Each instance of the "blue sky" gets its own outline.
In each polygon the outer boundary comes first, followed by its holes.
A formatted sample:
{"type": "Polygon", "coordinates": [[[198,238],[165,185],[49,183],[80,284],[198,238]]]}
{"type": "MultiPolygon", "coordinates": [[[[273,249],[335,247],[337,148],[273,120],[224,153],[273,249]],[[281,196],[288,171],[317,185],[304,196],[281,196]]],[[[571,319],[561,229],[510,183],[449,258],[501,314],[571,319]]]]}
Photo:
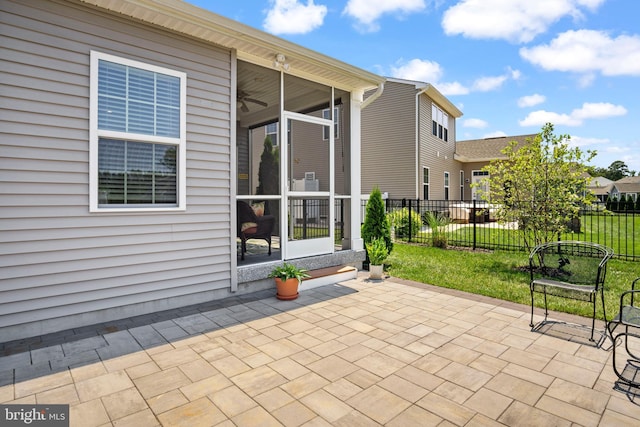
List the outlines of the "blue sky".
{"type": "Polygon", "coordinates": [[[240,0],[187,0],[193,4],[380,75],[431,83],[464,113],[457,123],[457,140],[538,133],[547,121],[555,124],[555,134],[570,134],[572,144],[599,153],[590,164],[606,168],[615,160],[623,160],[630,169],[640,173],[640,17],[640,2],[636,0],[240,0]]]}

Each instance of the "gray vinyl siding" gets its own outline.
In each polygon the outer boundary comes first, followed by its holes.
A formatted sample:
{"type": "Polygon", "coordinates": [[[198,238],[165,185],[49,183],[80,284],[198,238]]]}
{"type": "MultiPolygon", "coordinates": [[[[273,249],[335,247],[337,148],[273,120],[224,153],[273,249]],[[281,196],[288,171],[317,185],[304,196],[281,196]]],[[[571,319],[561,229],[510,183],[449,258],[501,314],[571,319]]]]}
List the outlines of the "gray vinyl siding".
{"type": "Polygon", "coordinates": [[[459,162],[454,160],[455,144],[455,119],[449,115],[448,141],[445,141],[432,134],[432,100],[424,94],[420,96],[421,121],[420,126],[420,161],[419,165],[420,175],[420,186],[421,190],[419,195],[422,199],[422,168],[425,166],[430,168],[430,192],[429,196],[430,200],[443,200],[445,196],[444,185],[444,173],[449,171],[449,200],[459,200],[460,196],[459,173],[461,166],[459,162]]]}
{"type": "Polygon", "coordinates": [[[416,190],[416,94],[415,86],[393,82],[386,82],[383,94],[362,112],[361,186],[363,195],[370,193],[374,186],[378,186],[382,192],[388,192],[390,198],[414,198],[416,190]]]}
{"type": "Polygon", "coordinates": [[[4,0],[0,5],[3,30],[0,36],[2,133],[0,137],[1,208],[0,285],[0,343],[11,336],[10,326],[142,303],[147,311],[169,305],[166,299],[202,295],[213,290],[229,288],[231,279],[230,162],[230,113],[231,55],[228,51],[106,14],[77,3],[36,0],[25,2],[4,0]],[[187,73],[187,207],[186,212],[113,214],[89,212],[89,67],[91,49],[187,73]]]}

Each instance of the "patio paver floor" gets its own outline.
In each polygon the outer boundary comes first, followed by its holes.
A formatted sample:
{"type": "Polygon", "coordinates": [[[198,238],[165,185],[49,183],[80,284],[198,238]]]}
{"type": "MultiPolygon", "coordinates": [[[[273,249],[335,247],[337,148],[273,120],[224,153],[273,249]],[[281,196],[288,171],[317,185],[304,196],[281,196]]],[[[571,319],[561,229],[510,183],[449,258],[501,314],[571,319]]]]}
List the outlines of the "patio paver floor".
{"type": "Polygon", "coordinates": [[[391,278],[372,283],[361,273],[357,279],[302,291],[297,301],[278,301],[271,290],[105,324],[91,326],[0,345],[0,404],[70,404],[71,426],[310,426],[386,425],[391,426],[551,426],[638,426],[640,418],[640,396],[616,388],[608,340],[600,348],[587,341],[589,320],[565,315],[551,316],[565,323],[550,324],[537,333],[529,330],[529,307],[391,278]]]}

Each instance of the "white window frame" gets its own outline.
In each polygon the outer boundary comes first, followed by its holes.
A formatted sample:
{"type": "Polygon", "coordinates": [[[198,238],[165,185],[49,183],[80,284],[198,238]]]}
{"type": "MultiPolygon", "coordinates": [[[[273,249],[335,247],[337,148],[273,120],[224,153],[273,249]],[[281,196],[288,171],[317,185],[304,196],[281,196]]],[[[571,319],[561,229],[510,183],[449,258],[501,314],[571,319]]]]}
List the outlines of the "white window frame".
{"type": "MultiPolygon", "coordinates": [[[[339,130],[339,111],[338,107],[334,107],[333,121],[334,125],[334,140],[339,138],[340,133],[339,130]]],[[[327,116],[331,109],[322,109],[322,118],[325,119],[331,120],[331,117],[327,117],[327,116]]],[[[327,127],[323,127],[323,140],[325,141],[329,140],[329,136],[326,132],[327,127]]]]}
{"type": "Polygon", "coordinates": [[[432,103],[432,135],[448,143],[448,114],[434,103],[432,103]]]}
{"type": "Polygon", "coordinates": [[[90,140],[89,179],[89,190],[90,212],[139,212],[162,211],[186,211],[186,86],[187,74],[182,72],[91,50],[90,89],[90,113],[89,136],[90,140]],[[180,79],[180,130],[177,138],[98,129],[98,102],[99,62],[102,60],[140,69],[152,72],[176,77],[180,79]],[[106,206],[99,205],[98,174],[98,148],[100,138],[104,138],[176,146],[178,151],[176,184],[177,198],[177,204],[173,206],[163,206],[145,205],[123,206],[114,205],[106,206]]]}
{"type": "Polygon", "coordinates": [[[450,197],[450,176],[449,172],[445,171],[444,174],[444,199],[449,201],[450,197]]]}
{"type": "MultiPolygon", "coordinates": [[[[472,177],[471,182],[474,183],[481,181],[484,177],[490,177],[490,176],[489,172],[481,170],[472,170],[472,177]]],[[[482,200],[476,196],[478,196],[478,194],[475,187],[472,187],[472,199],[475,200],[482,200]]],[[[489,183],[487,183],[486,188],[485,186],[484,191],[488,192],[489,190],[489,183]]]]}
{"type": "Polygon", "coordinates": [[[462,170],[460,170],[460,200],[463,201],[464,199],[464,183],[465,185],[464,171],[462,170]]]}
{"type": "Polygon", "coordinates": [[[275,122],[265,125],[265,137],[275,135],[275,138],[270,138],[273,146],[275,147],[278,146],[279,122],[275,122]],[[275,126],[275,130],[274,132],[270,132],[269,130],[269,126],[275,126]]]}
{"type": "Polygon", "coordinates": [[[430,168],[428,167],[424,167],[423,165],[423,172],[422,176],[423,186],[423,197],[424,199],[425,190],[426,188],[426,192],[427,198],[423,200],[429,200],[430,198],[430,182],[429,184],[430,178],[430,168]],[[425,171],[426,173],[427,180],[425,182],[425,171]]]}

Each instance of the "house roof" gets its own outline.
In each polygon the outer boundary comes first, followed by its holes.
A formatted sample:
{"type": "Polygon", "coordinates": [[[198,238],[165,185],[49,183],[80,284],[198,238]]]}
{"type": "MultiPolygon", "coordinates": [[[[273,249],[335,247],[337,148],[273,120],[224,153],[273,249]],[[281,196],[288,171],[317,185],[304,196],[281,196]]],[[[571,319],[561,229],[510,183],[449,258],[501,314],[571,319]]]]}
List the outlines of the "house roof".
{"type": "Polygon", "coordinates": [[[625,177],[613,183],[612,186],[616,188],[619,193],[640,193],[640,176],[628,176],[630,177],[625,177]]]}
{"type": "Polygon", "coordinates": [[[592,177],[588,183],[588,187],[600,187],[598,188],[606,187],[613,183],[613,181],[607,178],[603,177],[592,177]]]}
{"type": "Polygon", "coordinates": [[[485,162],[500,159],[507,159],[502,151],[511,141],[515,141],[520,145],[525,143],[530,139],[535,138],[538,134],[526,134],[528,135],[510,136],[496,137],[480,139],[457,141],[454,157],[455,159],[464,163],[479,162],[485,162]]]}
{"type": "Polygon", "coordinates": [[[446,111],[448,115],[458,118],[464,114],[460,110],[443,95],[432,85],[428,83],[417,81],[394,78],[387,77],[387,81],[413,85],[420,93],[424,93],[437,104],[446,111]]]}
{"type": "Polygon", "coordinates": [[[209,11],[179,0],[79,0],[85,3],[154,25],[158,26],[237,51],[237,58],[266,67],[273,67],[276,54],[284,54],[289,68],[286,73],[349,91],[375,88],[384,83],[385,78],[298,45],[209,11]]]}

